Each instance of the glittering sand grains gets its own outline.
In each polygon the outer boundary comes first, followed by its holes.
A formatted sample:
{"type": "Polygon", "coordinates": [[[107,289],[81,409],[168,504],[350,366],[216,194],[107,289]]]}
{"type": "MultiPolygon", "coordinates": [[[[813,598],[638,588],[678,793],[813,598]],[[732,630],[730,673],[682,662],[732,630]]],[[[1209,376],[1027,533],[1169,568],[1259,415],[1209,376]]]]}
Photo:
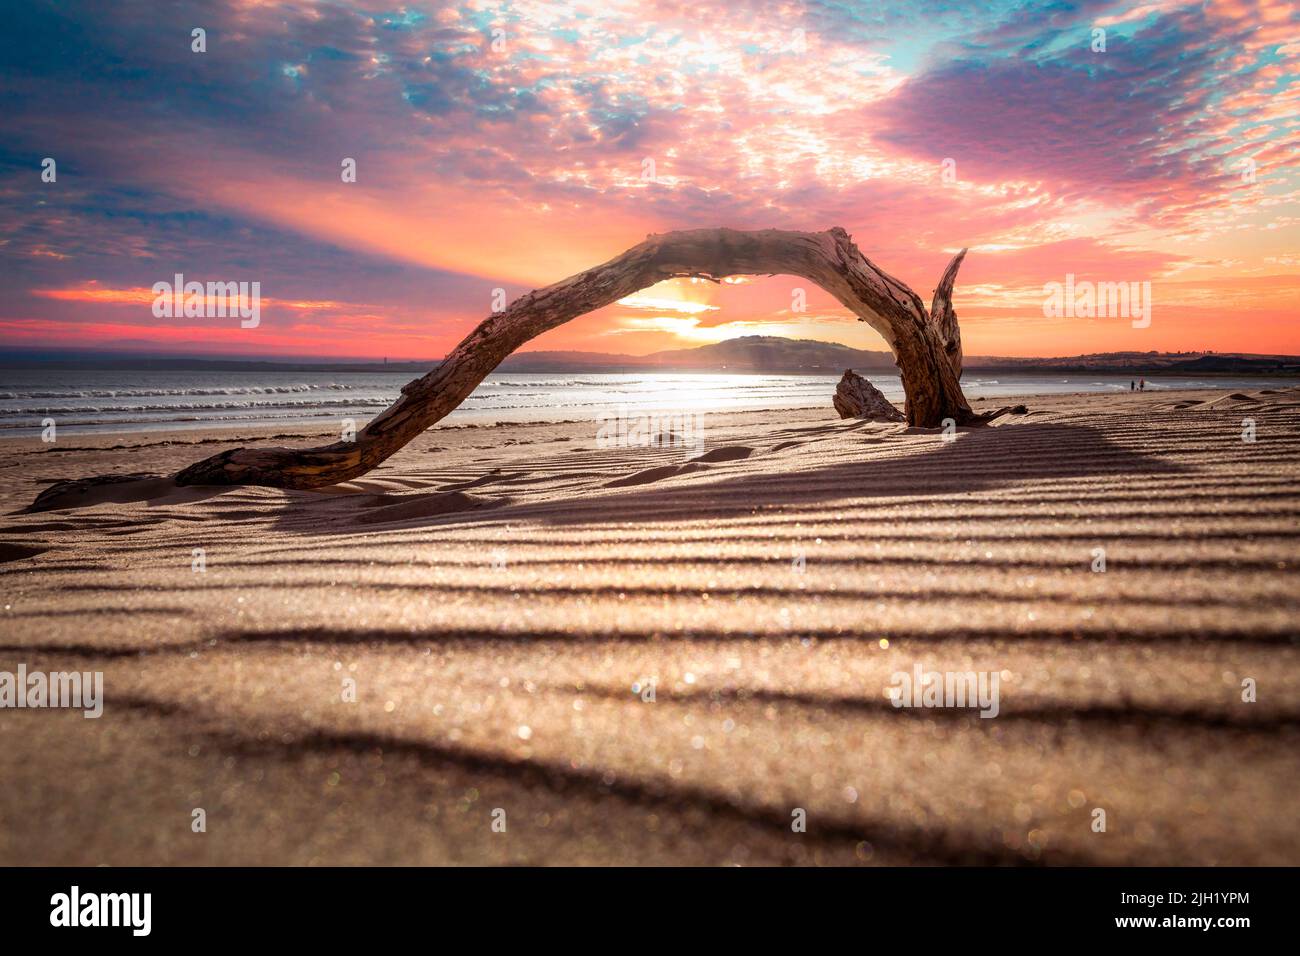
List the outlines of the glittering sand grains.
{"type": "Polygon", "coordinates": [[[368,477],[324,493],[253,488],[177,490],[165,482],[123,485],[64,509],[16,515],[51,480],[110,472],[171,471],[220,447],[191,441],[231,435],[109,436],[4,442],[0,544],[0,669],[103,670],[105,715],[94,721],[68,711],[0,709],[0,864],[825,863],[1300,864],[1294,793],[1300,781],[1300,645],[1296,644],[1300,471],[1300,391],[1198,392],[1026,399],[1033,414],[944,441],[941,435],[804,411],[708,417],[704,460],[696,449],[596,448],[594,423],[434,429],[368,477]],[[997,672],[1001,699],[996,719],[961,709],[895,709],[884,693],[896,671],[997,672]],[[1255,421],[1256,441],[1242,441],[1242,418],[1255,421]],[[1257,702],[1241,700],[1246,679],[1257,682],[1257,702]],[[193,832],[194,809],[205,810],[206,832],[193,832]]]}

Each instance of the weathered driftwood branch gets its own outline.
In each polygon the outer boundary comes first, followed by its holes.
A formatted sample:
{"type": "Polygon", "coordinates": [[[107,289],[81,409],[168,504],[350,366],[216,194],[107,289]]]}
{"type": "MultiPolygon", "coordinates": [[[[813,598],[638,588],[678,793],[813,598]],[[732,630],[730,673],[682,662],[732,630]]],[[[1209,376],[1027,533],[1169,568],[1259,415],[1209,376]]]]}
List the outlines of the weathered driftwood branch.
{"type": "Polygon", "coordinates": [[[951,299],[957,273],[966,253],[964,248],[952,261],[945,271],[935,292],[930,313],[931,320],[938,332],[945,354],[948,358],[957,377],[960,378],[962,371],[962,349],[960,332],[955,311],[952,305],[951,299]]]}
{"type": "Polygon", "coordinates": [[[174,479],[181,485],[246,484],[306,489],[349,480],[368,472],[461,404],[488,374],[520,346],[544,332],[664,280],[679,277],[721,278],[734,275],[791,274],[816,283],[879,332],[893,351],[905,391],[907,421],[914,426],[938,427],[948,417],[960,424],[977,424],[987,419],[971,411],[960,389],[961,345],[950,293],[965,250],[947,267],[928,313],[916,293],[866,260],[845,230],[837,227],[826,232],[740,231],[725,228],[681,231],[652,237],[604,264],[518,298],[507,310],[486,319],[430,373],[404,387],[399,398],[358,433],[355,440],[306,449],[248,447],[229,450],[185,468],[174,479]]]}

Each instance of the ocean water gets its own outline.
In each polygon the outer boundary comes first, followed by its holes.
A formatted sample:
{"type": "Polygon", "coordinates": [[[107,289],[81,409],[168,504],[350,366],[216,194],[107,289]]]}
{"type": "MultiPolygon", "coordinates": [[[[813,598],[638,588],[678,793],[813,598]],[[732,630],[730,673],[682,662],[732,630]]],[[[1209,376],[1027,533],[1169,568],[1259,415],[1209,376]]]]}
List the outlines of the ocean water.
{"type": "MultiPolygon", "coordinates": [[[[408,372],[165,372],[157,371],[0,369],[0,436],[39,434],[44,420],[52,417],[61,433],[131,432],[252,425],[325,426],[351,418],[360,426],[396,399],[402,386],[414,377],[408,372]]],[[[625,407],[635,414],[819,407],[829,409],[839,375],[760,375],[657,372],[505,374],[491,374],[465,402],[442,421],[451,424],[572,420],[592,420],[625,407]]],[[[969,399],[1080,392],[1127,392],[1132,376],[996,374],[966,374],[961,382],[969,399]]],[[[1147,383],[1150,391],[1195,388],[1253,389],[1294,385],[1294,378],[1161,378],[1147,383]]],[[[903,392],[897,375],[867,375],[886,396],[901,405],[903,392]]]]}

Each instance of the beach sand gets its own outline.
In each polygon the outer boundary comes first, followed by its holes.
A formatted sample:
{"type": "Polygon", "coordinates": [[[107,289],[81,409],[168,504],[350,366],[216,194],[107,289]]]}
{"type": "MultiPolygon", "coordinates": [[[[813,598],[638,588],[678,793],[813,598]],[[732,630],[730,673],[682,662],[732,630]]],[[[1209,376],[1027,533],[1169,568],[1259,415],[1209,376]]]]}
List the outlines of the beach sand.
{"type": "Polygon", "coordinates": [[[165,480],[112,486],[56,511],[17,513],[53,481],[109,473],[168,472],[259,433],[166,433],[5,440],[0,458],[0,670],[103,671],[104,714],[96,720],[68,710],[0,710],[0,864],[1300,864],[1300,644],[1297,639],[1300,514],[1300,389],[1025,397],[1031,413],[956,435],[836,419],[828,409],[708,416],[703,449],[599,447],[594,422],[434,428],[367,477],[321,493],[252,488],[177,489],[165,480]],[[997,673],[1000,713],[986,720],[967,708],[896,709],[886,695],[892,674],[923,670],[997,673]],[[1257,701],[1242,701],[1245,680],[1257,681],[1257,701]]]}

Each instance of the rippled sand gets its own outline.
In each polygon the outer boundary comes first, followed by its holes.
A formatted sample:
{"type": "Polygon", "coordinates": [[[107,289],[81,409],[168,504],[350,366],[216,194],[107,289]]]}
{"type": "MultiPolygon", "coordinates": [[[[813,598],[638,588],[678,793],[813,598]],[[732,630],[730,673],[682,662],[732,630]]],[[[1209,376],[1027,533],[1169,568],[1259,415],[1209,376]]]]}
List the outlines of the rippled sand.
{"type": "Polygon", "coordinates": [[[546,863],[721,864],[815,863],[1300,864],[1294,793],[1300,782],[1300,646],[1297,642],[1300,491],[1300,390],[1026,398],[1032,413],[945,441],[937,434],[798,411],[709,417],[703,457],[676,449],[598,448],[594,423],[434,429],[367,478],[324,493],[253,488],[177,490],[164,480],[120,485],[47,513],[16,514],[53,480],[112,472],[168,472],[221,448],[230,435],[116,436],[2,442],[0,669],[104,671],[104,717],[48,710],[0,710],[0,864],[546,863]],[[998,673],[1000,714],[989,720],[962,709],[895,709],[884,693],[894,672],[924,670],[998,673]],[[1245,679],[1257,681],[1257,702],[1242,702],[1245,679]],[[1257,441],[1242,441],[1242,419],[1254,419],[1257,441]],[[205,810],[206,833],[192,832],[195,808],[205,810]],[[1093,832],[1096,809],[1106,810],[1106,833],[1093,832]]]}

